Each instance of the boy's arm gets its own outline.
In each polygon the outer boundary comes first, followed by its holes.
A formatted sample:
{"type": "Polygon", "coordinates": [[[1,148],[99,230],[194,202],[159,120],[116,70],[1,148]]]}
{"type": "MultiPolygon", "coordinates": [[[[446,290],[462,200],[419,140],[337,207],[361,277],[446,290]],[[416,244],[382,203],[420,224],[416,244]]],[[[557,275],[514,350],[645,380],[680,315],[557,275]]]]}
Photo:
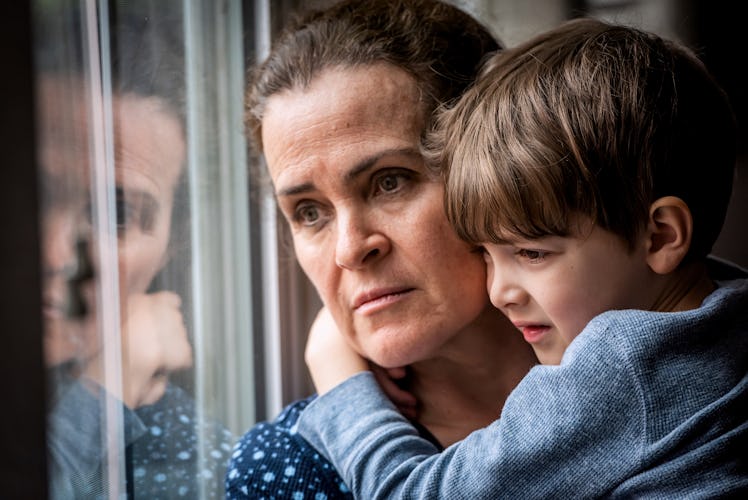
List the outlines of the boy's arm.
{"type": "Polygon", "coordinates": [[[579,360],[573,383],[569,384],[567,367],[535,367],[505,403],[501,419],[440,453],[432,444],[418,436],[416,429],[400,414],[381,390],[370,372],[359,372],[317,399],[306,408],[299,421],[299,433],[332,461],[357,498],[494,498],[497,494],[508,497],[539,498],[557,495],[595,497],[605,495],[612,486],[623,481],[638,465],[643,444],[639,441],[644,410],[638,403],[638,387],[632,381],[623,362],[603,353],[592,359],[579,360]]]}
{"type": "Polygon", "coordinates": [[[390,369],[385,369],[367,361],[354,351],[340,333],[329,311],[323,307],[318,313],[311,327],[305,353],[305,360],[309,368],[316,390],[320,395],[325,393],[350,376],[368,370],[372,370],[378,383],[384,392],[397,407],[399,411],[409,418],[416,418],[417,412],[417,402],[415,396],[398,386],[396,380],[404,378],[407,374],[406,368],[402,367],[390,369]]]}
{"type": "Polygon", "coordinates": [[[305,359],[318,394],[323,394],[351,376],[369,369],[368,362],[350,347],[340,333],[328,309],[323,307],[318,313],[311,327],[305,351],[305,359]]]}
{"type": "Polygon", "coordinates": [[[427,440],[420,438],[416,429],[395,407],[380,388],[372,372],[364,371],[354,375],[315,400],[303,412],[298,423],[299,433],[317,449],[331,460],[356,498],[399,498],[403,486],[397,482],[406,480],[414,467],[424,459],[438,456],[438,449],[427,440]],[[407,468],[399,467],[399,457],[389,462],[387,448],[398,442],[407,443],[408,454],[417,457],[407,468]],[[384,484],[384,477],[394,477],[394,483],[389,485],[384,484]],[[314,404],[323,399],[323,404],[314,404]],[[363,468],[365,462],[370,462],[363,468]]]}

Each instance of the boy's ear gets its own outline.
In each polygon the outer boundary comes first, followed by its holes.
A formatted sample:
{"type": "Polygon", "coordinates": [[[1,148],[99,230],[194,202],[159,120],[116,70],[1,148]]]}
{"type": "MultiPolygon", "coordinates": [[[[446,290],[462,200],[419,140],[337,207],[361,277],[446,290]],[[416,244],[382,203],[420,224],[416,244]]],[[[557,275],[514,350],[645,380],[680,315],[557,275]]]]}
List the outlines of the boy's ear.
{"type": "Polygon", "coordinates": [[[652,270],[659,274],[667,274],[675,270],[685,257],[690,248],[693,228],[693,218],[687,204],[682,199],[672,196],[667,196],[658,199],[650,205],[648,225],[646,229],[647,247],[647,263],[652,270]]]}

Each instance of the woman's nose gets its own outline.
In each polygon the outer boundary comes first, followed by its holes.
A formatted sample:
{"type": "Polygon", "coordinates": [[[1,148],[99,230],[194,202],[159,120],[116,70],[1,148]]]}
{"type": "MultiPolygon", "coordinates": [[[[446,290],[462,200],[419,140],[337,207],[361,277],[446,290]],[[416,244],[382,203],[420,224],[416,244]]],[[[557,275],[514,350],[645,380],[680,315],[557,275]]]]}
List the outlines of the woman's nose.
{"type": "Polygon", "coordinates": [[[43,254],[45,272],[49,275],[55,275],[63,272],[74,264],[75,253],[76,249],[75,234],[75,218],[63,213],[47,213],[45,217],[43,240],[43,254]]]}
{"type": "Polygon", "coordinates": [[[391,246],[389,239],[382,231],[378,230],[375,224],[363,217],[339,216],[337,228],[338,232],[335,253],[336,264],[343,269],[356,270],[368,265],[389,253],[391,246]]]}

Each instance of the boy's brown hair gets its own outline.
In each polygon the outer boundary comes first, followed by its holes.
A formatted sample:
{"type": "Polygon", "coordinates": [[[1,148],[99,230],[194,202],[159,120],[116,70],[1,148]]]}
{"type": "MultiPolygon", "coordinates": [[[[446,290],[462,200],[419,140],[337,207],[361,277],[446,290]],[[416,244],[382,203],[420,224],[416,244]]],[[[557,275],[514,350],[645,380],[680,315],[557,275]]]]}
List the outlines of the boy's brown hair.
{"type": "Polygon", "coordinates": [[[648,218],[650,203],[663,196],[678,196],[689,206],[693,219],[693,240],[686,260],[707,256],[721,229],[731,192],[736,156],[736,134],[734,118],[726,96],[702,63],[688,48],[641,30],[586,18],[570,21],[523,44],[493,56],[473,86],[453,108],[444,111],[428,146],[432,161],[445,168],[447,183],[446,210],[460,237],[473,242],[501,242],[509,236],[531,239],[549,235],[570,236],[575,215],[586,215],[603,228],[621,236],[630,246],[648,218]]]}

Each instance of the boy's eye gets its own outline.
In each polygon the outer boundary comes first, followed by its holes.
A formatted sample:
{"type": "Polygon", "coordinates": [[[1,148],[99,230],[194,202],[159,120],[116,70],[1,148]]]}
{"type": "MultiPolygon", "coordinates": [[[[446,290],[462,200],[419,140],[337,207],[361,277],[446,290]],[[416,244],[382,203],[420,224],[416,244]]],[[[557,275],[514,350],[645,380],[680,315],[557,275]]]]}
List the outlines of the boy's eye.
{"type": "Polygon", "coordinates": [[[542,261],[548,256],[548,252],[542,250],[528,249],[519,249],[516,254],[526,259],[533,263],[542,261]]]}

